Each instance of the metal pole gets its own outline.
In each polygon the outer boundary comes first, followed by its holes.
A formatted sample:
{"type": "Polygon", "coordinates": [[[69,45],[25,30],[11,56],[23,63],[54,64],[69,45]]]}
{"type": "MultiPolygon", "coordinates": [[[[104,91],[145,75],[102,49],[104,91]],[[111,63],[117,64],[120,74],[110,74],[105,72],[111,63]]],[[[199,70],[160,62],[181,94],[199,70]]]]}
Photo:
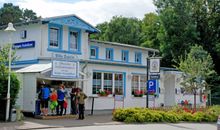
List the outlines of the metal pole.
{"type": "Polygon", "coordinates": [[[148,84],[149,70],[149,60],[150,59],[146,58],[146,85],[147,83],[146,87],[147,85],[146,92],[146,108],[149,108],[148,102],[149,104],[149,97],[148,88],[148,84]]]}
{"type": "Polygon", "coordinates": [[[8,75],[8,84],[7,93],[7,97],[6,101],[7,99],[6,112],[6,121],[8,121],[9,117],[9,113],[10,109],[9,111],[10,107],[10,88],[11,76],[10,78],[11,74],[11,53],[12,49],[11,51],[12,46],[11,39],[12,32],[16,31],[16,29],[14,28],[12,23],[8,23],[8,27],[3,31],[10,32],[9,39],[9,52],[8,59],[9,57],[8,61],[9,60],[8,64],[9,62],[8,75]]]}
{"type": "MultiPolygon", "coordinates": [[[[8,44],[10,45],[9,48],[9,53],[8,58],[9,56],[9,60],[8,64],[9,62],[8,75],[8,82],[7,95],[7,99],[6,114],[6,121],[10,120],[9,119],[9,115],[10,103],[10,86],[11,76],[10,78],[11,72],[11,50],[12,52],[11,47],[11,43],[8,44]]],[[[9,39],[11,39],[10,37],[9,39]]],[[[9,41],[11,42],[11,40],[9,41]]]]}

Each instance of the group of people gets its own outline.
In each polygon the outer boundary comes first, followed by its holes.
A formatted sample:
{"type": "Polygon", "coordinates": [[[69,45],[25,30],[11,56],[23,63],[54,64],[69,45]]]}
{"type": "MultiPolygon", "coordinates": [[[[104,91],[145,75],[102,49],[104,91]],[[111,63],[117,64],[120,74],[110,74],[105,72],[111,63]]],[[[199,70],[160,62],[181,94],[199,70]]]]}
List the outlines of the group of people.
{"type": "MultiPolygon", "coordinates": [[[[60,84],[58,90],[53,89],[52,93],[48,85],[46,85],[43,81],[42,86],[42,87],[39,94],[39,98],[41,103],[41,115],[46,116],[48,115],[48,107],[51,107],[50,108],[52,115],[55,115],[55,109],[56,111],[56,115],[57,115],[61,116],[66,114],[67,111],[68,101],[67,102],[68,95],[67,89],[66,91],[64,84],[60,84]],[[49,106],[49,102],[50,102],[50,106],[49,106]]],[[[73,87],[70,93],[69,93],[71,97],[71,114],[77,115],[78,114],[79,114],[78,119],[84,119],[84,115],[85,101],[84,101],[87,97],[85,93],[83,93],[81,89],[73,87]]]]}

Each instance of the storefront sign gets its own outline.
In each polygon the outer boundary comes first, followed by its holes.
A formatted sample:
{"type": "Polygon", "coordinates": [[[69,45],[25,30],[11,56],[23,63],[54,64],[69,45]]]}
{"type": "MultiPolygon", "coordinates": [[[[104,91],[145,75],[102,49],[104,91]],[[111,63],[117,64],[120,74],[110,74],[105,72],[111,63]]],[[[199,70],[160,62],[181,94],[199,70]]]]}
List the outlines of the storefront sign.
{"type": "Polygon", "coordinates": [[[72,61],[65,61],[53,60],[52,63],[52,72],[51,76],[54,77],[70,78],[77,78],[79,75],[79,62],[75,61],[76,62],[72,61]]]}
{"type": "Polygon", "coordinates": [[[73,61],[77,61],[78,59],[78,57],[76,55],[68,54],[57,53],[53,53],[52,56],[53,59],[56,60],[60,60],[73,61]]]}
{"type": "Polygon", "coordinates": [[[160,79],[160,74],[150,74],[150,79],[160,79]]]}
{"type": "Polygon", "coordinates": [[[13,48],[15,49],[19,49],[30,48],[34,48],[35,46],[35,41],[30,41],[26,42],[22,42],[13,44],[13,48]]]}
{"type": "Polygon", "coordinates": [[[159,73],[160,71],[160,59],[159,58],[155,59],[157,58],[153,58],[151,59],[150,60],[150,73],[159,73]]]}

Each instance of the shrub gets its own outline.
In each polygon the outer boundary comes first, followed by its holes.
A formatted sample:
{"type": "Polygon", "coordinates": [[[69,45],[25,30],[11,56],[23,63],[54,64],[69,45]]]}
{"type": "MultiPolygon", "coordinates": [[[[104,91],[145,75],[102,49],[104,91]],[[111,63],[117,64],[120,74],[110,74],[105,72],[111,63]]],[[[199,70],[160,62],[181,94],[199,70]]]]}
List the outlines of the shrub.
{"type": "Polygon", "coordinates": [[[113,119],[119,121],[123,121],[127,123],[132,123],[139,122],[137,123],[150,122],[168,122],[175,123],[181,121],[200,122],[211,122],[216,121],[218,116],[220,112],[220,106],[215,106],[211,107],[205,111],[200,111],[193,113],[182,110],[181,109],[180,107],[174,107],[173,109],[169,110],[165,110],[159,109],[155,110],[139,108],[135,108],[119,109],[115,111],[113,115],[113,119]]]}

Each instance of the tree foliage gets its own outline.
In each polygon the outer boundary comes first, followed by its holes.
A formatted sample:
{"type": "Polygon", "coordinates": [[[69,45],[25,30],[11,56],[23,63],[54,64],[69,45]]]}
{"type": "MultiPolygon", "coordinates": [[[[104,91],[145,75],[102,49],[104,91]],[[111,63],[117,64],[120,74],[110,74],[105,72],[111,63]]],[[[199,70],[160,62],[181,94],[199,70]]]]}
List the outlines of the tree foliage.
{"type": "MultiPolygon", "coordinates": [[[[206,81],[208,77],[215,73],[215,72],[213,69],[213,62],[211,57],[209,53],[202,48],[201,46],[196,45],[192,47],[190,51],[186,56],[185,58],[180,57],[179,60],[179,62],[177,62],[178,66],[174,66],[178,69],[183,72],[183,77],[184,79],[182,83],[181,81],[181,84],[188,93],[190,93],[194,94],[195,97],[198,91],[199,90],[207,87],[207,85],[206,81]]],[[[193,103],[196,104],[195,102],[193,103]]],[[[195,101],[197,100],[193,100],[195,101]]]]}
{"type": "Polygon", "coordinates": [[[38,18],[36,15],[36,13],[31,10],[25,9],[20,9],[19,6],[16,6],[11,3],[4,3],[3,7],[1,8],[0,9],[0,26],[8,24],[10,22],[15,23],[22,22],[26,22],[32,20],[34,20],[38,18]]]}
{"type": "MultiPolygon", "coordinates": [[[[9,48],[10,46],[8,45],[3,47],[2,46],[0,53],[0,99],[3,100],[1,99],[6,99],[7,93],[8,78],[9,70],[8,72],[8,67],[6,65],[8,62],[8,56],[9,48]]],[[[11,75],[11,84],[10,88],[11,105],[14,105],[15,103],[15,101],[17,97],[18,91],[19,93],[19,88],[20,86],[19,81],[15,73],[12,72],[11,75]]],[[[15,61],[16,60],[15,51],[13,51],[12,54],[12,61],[15,61]]]]}
{"type": "Polygon", "coordinates": [[[141,25],[139,20],[135,18],[128,18],[120,16],[114,16],[111,20],[110,22],[105,22],[102,24],[97,25],[97,28],[101,30],[103,32],[97,36],[93,36],[91,37],[95,38],[99,40],[102,40],[114,42],[124,43],[127,44],[138,45],[140,44],[139,40],[140,42],[141,25]]]}
{"type": "Polygon", "coordinates": [[[160,48],[160,37],[161,31],[163,34],[163,26],[161,26],[161,22],[158,15],[154,13],[147,13],[149,14],[145,14],[145,16],[143,20],[141,22],[141,38],[140,42],[142,47],[144,47],[158,49],[160,48]]]}

